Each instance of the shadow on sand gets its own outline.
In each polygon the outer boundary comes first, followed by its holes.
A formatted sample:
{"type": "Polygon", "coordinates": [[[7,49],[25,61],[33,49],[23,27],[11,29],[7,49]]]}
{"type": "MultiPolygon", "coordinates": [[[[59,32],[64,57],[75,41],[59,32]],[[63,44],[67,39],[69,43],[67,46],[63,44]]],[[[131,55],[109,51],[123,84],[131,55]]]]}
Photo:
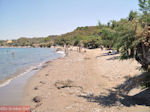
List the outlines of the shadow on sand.
{"type": "Polygon", "coordinates": [[[150,73],[144,73],[140,75],[132,78],[126,77],[126,81],[122,84],[117,86],[118,87],[113,88],[113,90],[108,90],[108,94],[107,95],[105,94],[101,94],[97,96],[93,95],[95,94],[81,95],[77,96],[80,97],[87,99],[87,101],[97,103],[100,105],[105,106],[111,107],[112,106],[116,106],[123,105],[129,107],[129,106],[140,105],[150,106],[150,88],[145,89],[139,93],[135,95],[131,96],[128,95],[128,94],[132,89],[137,87],[141,85],[143,82],[147,82],[150,81],[150,73]]]}
{"type": "Polygon", "coordinates": [[[106,59],[109,60],[119,60],[120,58],[120,56],[115,56],[118,54],[110,54],[108,55],[108,53],[104,53],[99,56],[96,56],[96,59],[104,56],[114,56],[113,57],[106,59]]]}
{"type": "Polygon", "coordinates": [[[116,60],[120,59],[120,56],[114,56],[108,59],[106,60],[116,60]]]}

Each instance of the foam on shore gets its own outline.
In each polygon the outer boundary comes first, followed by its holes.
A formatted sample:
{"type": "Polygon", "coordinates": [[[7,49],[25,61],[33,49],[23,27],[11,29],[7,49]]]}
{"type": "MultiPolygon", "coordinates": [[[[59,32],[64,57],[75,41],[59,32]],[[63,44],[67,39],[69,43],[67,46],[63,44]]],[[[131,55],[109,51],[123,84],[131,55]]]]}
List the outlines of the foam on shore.
{"type": "Polygon", "coordinates": [[[65,57],[66,55],[67,54],[63,51],[57,51],[57,53],[62,55],[62,57],[65,57]]]}
{"type": "Polygon", "coordinates": [[[39,63],[39,64],[35,66],[31,66],[20,73],[19,74],[15,73],[18,75],[14,75],[14,76],[3,81],[0,85],[0,87],[3,87],[9,84],[10,84],[11,81],[26,74],[31,72],[33,70],[37,70],[41,68],[45,62],[41,62],[43,63],[39,63]]]}

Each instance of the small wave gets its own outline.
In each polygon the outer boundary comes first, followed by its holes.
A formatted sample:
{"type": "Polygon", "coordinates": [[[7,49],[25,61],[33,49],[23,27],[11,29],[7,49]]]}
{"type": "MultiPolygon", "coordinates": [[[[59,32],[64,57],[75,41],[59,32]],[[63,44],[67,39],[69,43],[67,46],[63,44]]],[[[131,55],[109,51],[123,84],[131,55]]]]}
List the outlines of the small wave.
{"type": "Polygon", "coordinates": [[[57,51],[57,53],[62,55],[63,57],[66,56],[65,52],[63,51],[57,51]]]}
{"type": "Polygon", "coordinates": [[[9,84],[13,79],[12,77],[11,79],[7,79],[4,83],[0,84],[0,87],[3,87],[9,84]]]}
{"type": "Polygon", "coordinates": [[[24,75],[28,73],[29,73],[34,70],[38,70],[42,67],[45,62],[45,61],[41,63],[39,63],[39,64],[35,66],[31,66],[23,72],[17,75],[16,75],[13,77],[6,79],[2,84],[1,82],[0,87],[3,87],[9,84],[10,84],[11,81],[24,75]]]}

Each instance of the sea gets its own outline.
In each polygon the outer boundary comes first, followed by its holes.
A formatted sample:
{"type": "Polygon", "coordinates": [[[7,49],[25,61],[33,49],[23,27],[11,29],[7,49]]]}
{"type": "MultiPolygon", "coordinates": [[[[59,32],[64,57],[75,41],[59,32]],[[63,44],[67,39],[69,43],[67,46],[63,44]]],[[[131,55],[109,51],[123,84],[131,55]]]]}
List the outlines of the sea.
{"type": "Polygon", "coordinates": [[[57,54],[56,49],[52,48],[0,48],[0,87],[6,86],[8,84],[14,79],[19,76],[24,75],[32,71],[33,70],[40,68],[45,62],[62,57],[64,55],[59,53],[58,52],[57,54]]]}

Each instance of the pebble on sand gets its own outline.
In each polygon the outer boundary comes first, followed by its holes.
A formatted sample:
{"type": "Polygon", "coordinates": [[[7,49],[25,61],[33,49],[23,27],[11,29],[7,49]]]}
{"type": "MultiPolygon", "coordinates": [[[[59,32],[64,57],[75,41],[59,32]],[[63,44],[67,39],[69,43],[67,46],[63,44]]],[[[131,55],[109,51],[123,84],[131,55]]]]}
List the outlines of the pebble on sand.
{"type": "Polygon", "coordinates": [[[33,99],[34,102],[37,103],[41,102],[42,101],[42,97],[40,96],[35,96],[33,99]]]}

